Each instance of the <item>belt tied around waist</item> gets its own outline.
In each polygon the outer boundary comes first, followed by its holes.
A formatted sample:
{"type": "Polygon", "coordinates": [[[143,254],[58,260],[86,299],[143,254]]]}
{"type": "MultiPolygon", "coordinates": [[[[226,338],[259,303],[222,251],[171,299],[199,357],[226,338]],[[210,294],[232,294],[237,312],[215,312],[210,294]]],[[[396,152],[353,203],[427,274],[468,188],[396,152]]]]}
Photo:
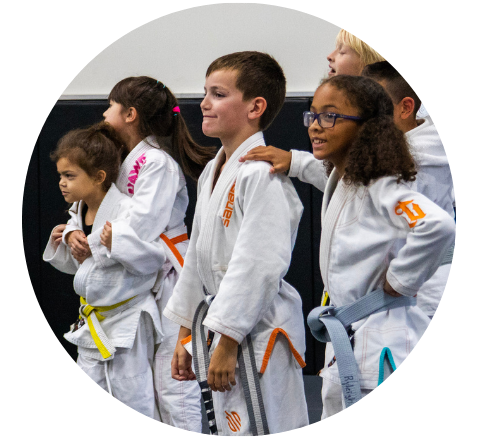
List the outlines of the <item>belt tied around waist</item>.
{"type": "Polygon", "coordinates": [[[346,408],[361,399],[360,375],[348,334],[352,324],[373,314],[395,308],[416,305],[416,298],[407,296],[395,297],[388,295],[381,288],[367,294],[352,304],[339,307],[331,306],[323,306],[312,309],[307,318],[307,322],[314,337],[321,342],[332,342],[336,359],[346,408]]]}
{"type": "MultiPolygon", "coordinates": [[[[269,434],[269,430],[265,412],[259,380],[259,374],[257,370],[252,342],[250,334],[249,333],[238,347],[238,357],[239,369],[245,397],[252,435],[256,436],[269,434]]],[[[215,297],[208,294],[205,288],[206,297],[199,305],[194,315],[192,330],[192,341],[194,368],[201,391],[205,406],[210,432],[214,435],[218,435],[212,396],[212,392],[207,382],[207,378],[209,366],[209,348],[204,330],[203,323],[210,305],[215,297]]]]}
{"type": "Polygon", "coordinates": [[[139,295],[110,306],[95,306],[89,305],[83,297],[80,297],[80,301],[81,305],[79,310],[80,318],[86,319],[94,342],[104,359],[109,359],[116,350],[104,332],[100,324],[100,322],[108,316],[116,314],[129,308],[143,298],[143,295],[139,295]],[[109,315],[102,315],[106,313],[109,315]],[[114,313],[110,312],[114,310],[114,313]]]}

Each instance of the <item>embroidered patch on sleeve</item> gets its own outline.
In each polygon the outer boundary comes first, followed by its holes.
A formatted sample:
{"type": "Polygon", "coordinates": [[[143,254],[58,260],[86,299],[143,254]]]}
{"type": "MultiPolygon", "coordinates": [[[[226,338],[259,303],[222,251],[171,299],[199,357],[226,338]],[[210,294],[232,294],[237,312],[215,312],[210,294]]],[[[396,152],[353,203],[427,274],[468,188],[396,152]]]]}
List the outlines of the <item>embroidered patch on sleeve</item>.
{"type": "Polygon", "coordinates": [[[395,207],[395,211],[396,215],[401,216],[407,221],[410,228],[414,228],[418,220],[423,218],[427,215],[422,210],[418,204],[413,203],[414,200],[407,201],[399,201],[395,207]]]}
{"type": "Polygon", "coordinates": [[[235,196],[235,183],[234,183],[229,192],[225,209],[223,215],[223,225],[228,228],[230,221],[230,219],[232,215],[235,196]]]}

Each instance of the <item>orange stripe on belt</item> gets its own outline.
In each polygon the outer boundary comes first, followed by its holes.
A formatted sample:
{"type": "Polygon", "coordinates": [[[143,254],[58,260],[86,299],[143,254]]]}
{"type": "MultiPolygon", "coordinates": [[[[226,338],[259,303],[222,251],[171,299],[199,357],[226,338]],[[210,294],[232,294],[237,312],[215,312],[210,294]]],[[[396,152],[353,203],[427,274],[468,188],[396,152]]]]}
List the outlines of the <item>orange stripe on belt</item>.
{"type": "Polygon", "coordinates": [[[172,244],[177,244],[184,241],[188,240],[188,236],[187,233],[171,238],[170,240],[172,244]]]}
{"type": "MultiPolygon", "coordinates": [[[[160,237],[166,244],[171,251],[177,259],[182,268],[184,262],[183,258],[175,246],[172,240],[168,238],[165,234],[161,234],[160,237]]],[[[187,240],[187,236],[188,235],[184,234],[174,238],[175,240],[185,235],[187,240]]],[[[186,239],[182,239],[180,242],[184,241],[186,239]]]]}
{"type": "Polygon", "coordinates": [[[281,333],[287,338],[289,345],[290,349],[299,365],[303,368],[307,365],[299,353],[294,347],[286,331],[280,328],[275,328],[270,337],[264,356],[261,368],[259,373],[262,374],[264,373],[268,364],[274,345],[276,339],[278,334],[281,333]]]}

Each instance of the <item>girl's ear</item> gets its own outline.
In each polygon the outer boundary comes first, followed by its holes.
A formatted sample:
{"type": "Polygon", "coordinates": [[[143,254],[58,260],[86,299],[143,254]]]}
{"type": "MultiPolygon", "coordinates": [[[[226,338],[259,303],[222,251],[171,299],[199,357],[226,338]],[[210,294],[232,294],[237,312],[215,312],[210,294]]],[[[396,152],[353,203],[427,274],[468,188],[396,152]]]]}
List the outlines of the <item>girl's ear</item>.
{"type": "Polygon", "coordinates": [[[129,107],[127,110],[126,115],[126,119],[124,120],[128,123],[132,123],[135,122],[138,118],[138,114],[136,109],[133,107],[129,107]]]}
{"type": "Polygon", "coordinates": [[[106,172],[103,170],[99,170],[96,175],[95,181],[96,183],[101,185],[105,180],[106,178],[106,172]]]}

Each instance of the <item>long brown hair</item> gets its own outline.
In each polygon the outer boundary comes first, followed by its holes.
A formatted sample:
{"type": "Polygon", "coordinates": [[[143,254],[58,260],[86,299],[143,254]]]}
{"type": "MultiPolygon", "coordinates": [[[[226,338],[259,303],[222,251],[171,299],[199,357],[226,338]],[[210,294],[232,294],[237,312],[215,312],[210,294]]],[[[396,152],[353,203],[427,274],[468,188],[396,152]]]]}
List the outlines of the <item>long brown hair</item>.
{"type": "MultiPolygon", "coordinates": [[[[397,182],[415,180],[416,170],[415,163],[404,135],[395,125],[393,121],[393,104],[390,97],[380,84],[369,78],[349,75],[337,75],[322,82],[321,87],[327,84],[341,92],[351,105],[357,108],[362,119],[358,133],[347,153],[346,165],[343,180],[356,185],[368,185],[370,181],[385,176],[397,176],[397,182]]],[[[332,170],[334,165],[324,160],[328,175],[332,170]]]]}
{"type": "Polygon", "coordinates": [[[161,147],[177,161],[184,173],[197,181],[206,164],[215,156],[216,152],[214,148],[201,146],[194,142],[190,134],[183,117],[178,111],[173,111],[178,105],[177,99],[163,83],[147,76],[127,77],[116,84],[110,93],[108,99],[120,104],[125,108],[134,107],[139,115],[139,133],[142,138],[153,135],[157,138],[171,136],[171,147],[161,141],[161,147]]]}

